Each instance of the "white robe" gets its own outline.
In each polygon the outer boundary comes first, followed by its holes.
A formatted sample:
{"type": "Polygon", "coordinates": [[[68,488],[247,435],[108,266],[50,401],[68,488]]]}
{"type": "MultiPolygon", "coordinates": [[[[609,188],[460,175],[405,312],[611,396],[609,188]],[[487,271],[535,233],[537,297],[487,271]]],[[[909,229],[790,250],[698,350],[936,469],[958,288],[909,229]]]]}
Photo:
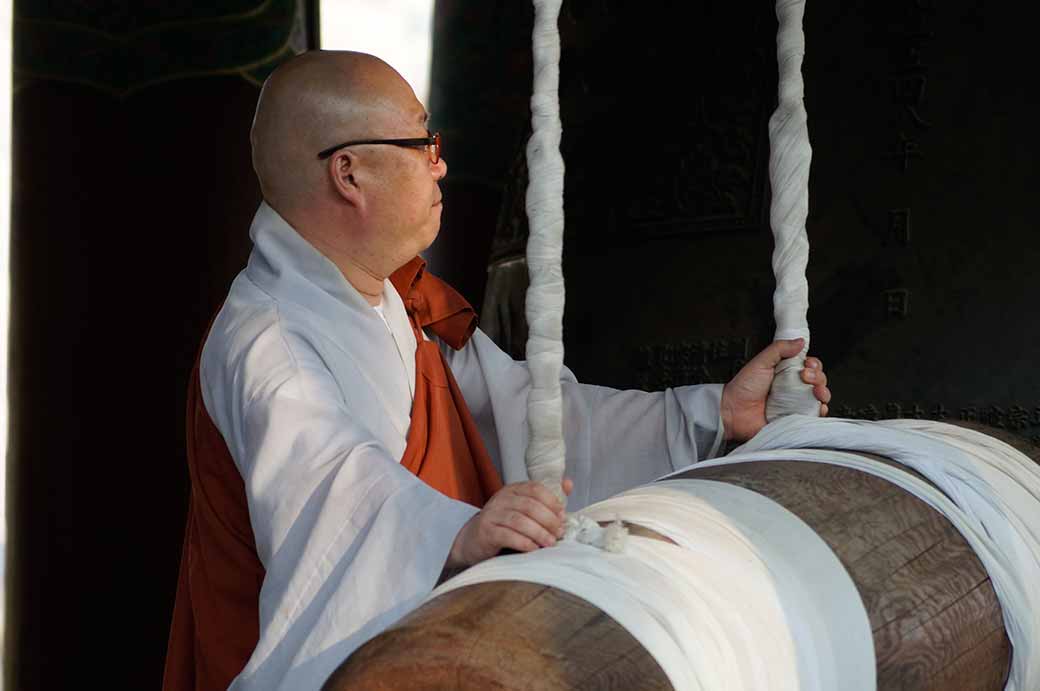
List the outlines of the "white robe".
{"type": "MultiPolygon", "coordinates": [[[[301,237],[269,205],[261,204],[250,230],[254,247],[246,269],[237,276],[204,346],[200,370],[204,403],[243,477],[259,557],[266,570],[259,603],[260,639],[253,655],[231,689],[317,689],[352,651],[413,609],[436,585],[456,534],[477,509],[434,491],[400,464],[409,427],[416,342],[400,298],[389,281],[383,282],[386,323],[330,262],[301,237]]],[[[715,454],[721,444],[720,385],[682,387],[655,394],[581,385],[566,368],[562,374],[568,475],[576,483],[567,508],[573,510],[715,454]]],[[[527,371],[478,330],[461,352],[440,344],[504,483],[525,481],[527,371]]]]}

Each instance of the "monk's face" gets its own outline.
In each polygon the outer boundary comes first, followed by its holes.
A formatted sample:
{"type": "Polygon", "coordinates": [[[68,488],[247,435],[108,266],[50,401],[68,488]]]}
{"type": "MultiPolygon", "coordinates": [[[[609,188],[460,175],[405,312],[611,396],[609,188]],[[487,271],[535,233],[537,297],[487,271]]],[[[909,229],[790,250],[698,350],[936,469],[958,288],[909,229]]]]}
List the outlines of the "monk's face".
{"type": "MultiPolygon", "coordinates": [[[[379,145],[358,147],[358,154],[372,167],[379,183],[366,189],[366,212],[380,242],[386,242],[386,253],[399,256],[403,263],[429,246],[437,236],[440,226],[442,203],[438,182],[446,175],[447,165],[443,158],[433,164],[426,149],[379,145]]],[[[426,111],[408,84],[395,72],[387,71],[385,91],[374,107],[368,120],[372,134],[363,138],[395,139],[428,137],[426,111]]]]}

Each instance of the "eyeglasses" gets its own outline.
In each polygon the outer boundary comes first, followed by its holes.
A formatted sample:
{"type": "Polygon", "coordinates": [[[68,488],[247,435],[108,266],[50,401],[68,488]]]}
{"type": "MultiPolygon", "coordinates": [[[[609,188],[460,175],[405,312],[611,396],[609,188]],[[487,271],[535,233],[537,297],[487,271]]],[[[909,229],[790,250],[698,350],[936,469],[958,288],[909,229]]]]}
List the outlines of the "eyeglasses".
{"type": "Polygon", "coordinates": [[[339,150],[348,146],[380,144],[411,148],[424,148],[427,152],[431,164],[436,164],[440,161],[441,151],[441,136],[439,132],[426,137],[420,138],[390,139],[380,139],[360,140],[343,143],[325,149],[318,153],[317,158],[321,160],[326,159],[339,150]]]}

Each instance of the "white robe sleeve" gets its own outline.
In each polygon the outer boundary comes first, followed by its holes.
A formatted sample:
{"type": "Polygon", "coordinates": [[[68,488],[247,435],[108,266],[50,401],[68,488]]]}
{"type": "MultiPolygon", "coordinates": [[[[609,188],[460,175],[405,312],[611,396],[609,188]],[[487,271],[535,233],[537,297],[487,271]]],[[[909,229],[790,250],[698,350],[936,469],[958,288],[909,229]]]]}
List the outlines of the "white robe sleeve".
{"type": "Polygon", "coordinates": [[[260,598],[260,640],[253,655],[231,689],[317,689],[352,651],[415,607],[434,588],[458,530],[478,510],[434,491],[399,464],[352,413],[329,372],[316,364],[280,358],[265,363],[262,355],[251,354],[246,370],[265,373],[245,388],[237,382],[249,377],[240,371],[220,377],[234,392],[210,393],[207,410],[221,409],[215,418],[243,475],[258,553],[266,571],[260,598]]]}
{"type": "MultiPolygon", "coordinates": [[[[654,393],[635,390],[625,391],[578,383],[572,372],[564,366],[561,376],[564,404],[564,433],[567,447],[566,472],[576,485],[567,505],[572,511],[640,484],[646,483],[690,464],[717,455],[724,436],[720,412],[722,384],[680,387],[654,393]]],[[[525,363],[512,360],[478,329],[468,344],[459,352],[441,345],[493,459],[502,470],[504,483],[527,481],[524,458],[527,442],[526,408],[530,377],[525,363]]]]}

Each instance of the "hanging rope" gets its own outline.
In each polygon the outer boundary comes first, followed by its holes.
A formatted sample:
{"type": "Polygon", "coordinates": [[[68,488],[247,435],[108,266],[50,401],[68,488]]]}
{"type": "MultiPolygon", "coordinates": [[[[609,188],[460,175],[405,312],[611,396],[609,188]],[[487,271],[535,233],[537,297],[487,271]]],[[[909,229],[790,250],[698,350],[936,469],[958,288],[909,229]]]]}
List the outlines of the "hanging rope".
{"type": "MultiPolygon", "coordinates": [[[[532,38],[534,74],[531,102],[532,134],[527,147],[529,178],[526,201],[530,232],[526,251],[530,282],[526,297],[526,315],[529,327],[526,355],[532,383],[528,399],[529,439],[525,459],[529,478],[543,483],[563,502],[561,483],[565,468],[565,444],[562,431],[562,397],[559,376],[563,361],[562,322],[565,293],[561,264],[564,223],[563,204],[564,164],[559,148],[562,134],[559,101],[560,40],[557,23],[563,0],[534,0],[535,18],[532,38]]],[[[779,104],[769,123],[770,141],[771,221],[775,242],[773,265],[777,286],[773,297],[777,339],[805,338],[801,353],[778,364],[766,411],[768,420],[791,413],[818,415],[819,405],[810,386],[800,380],[810,339],[807,321],[808,289],[805,273],[809,249],[805,226],[808,209],[808,181],[811,158],[801,70],[805,42],[802,28],[805,0],[777,0],[776,11],[779,22],[777,49],[779,76],[779,104]]]]}
{"type": "Polygon", "coordinates": [[[563,201],[564,163],[559,148],[562,132],[558,94],[559,80],[560,41],[557,24],[562,0],[534,0],[535,16],[533,35],[534,80],[531,100],[532,132],[527,148],[529,179],[526,197],[526,207],[529,223],[529,237],[526,250],[530,282],[526,295],[526,314],[529,330],[526,355],[532,383],[528,399],[529,439],[525,458],[529,479],[541,482],[565,504],[561,485],[565,468],[565,445],[562,429],[562,401],[560,374],[563,361],[562,322],[565,294],[561,264],[564,224],[563,201]]]}
{"type": "Polygon", "coordinates": [[[805,0],[777,0],[776,9],[778,20],[777,53],[779,77],[779,103],[769,122],[771,152],[769,169],[772,194],[770,216],[775,244],[772,261],[776,282],[774,297],[775,339],[804,338],[803,348],[797,356],[781,361],[775,369],[775,377],[766,407],[767,420],[790,414],[819,415],[819,403],[814,397],[811,386],[800,380],[810,341],[810,334],[807,321],[808,291],[806,276],[809,248],[805,225],[808,212],[808,185],[811,157],[801,69],[805,50],[805,40],[802,26],[805,0]]]}

